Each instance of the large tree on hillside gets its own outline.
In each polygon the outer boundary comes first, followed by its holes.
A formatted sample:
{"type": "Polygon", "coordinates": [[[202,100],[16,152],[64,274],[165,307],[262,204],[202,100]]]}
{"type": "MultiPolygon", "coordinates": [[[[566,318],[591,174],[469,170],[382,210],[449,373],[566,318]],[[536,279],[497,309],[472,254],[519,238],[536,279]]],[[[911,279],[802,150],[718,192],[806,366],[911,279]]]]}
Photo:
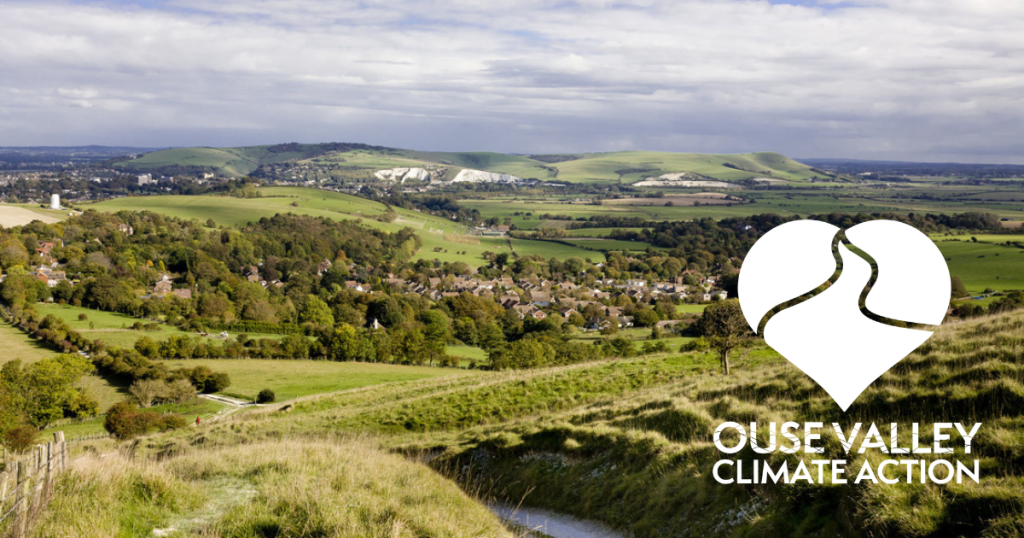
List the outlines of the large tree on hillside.
{"type": "Polygon", "coordinates": [[[727,300],[709,305],[704,312],[700,321],[701,331],[708,340],[712,348],[719,353],[723,371],[727,376],[730,372],[729,355],[732,349],[740,345],[750,331],[737,300],[727,300]]]}

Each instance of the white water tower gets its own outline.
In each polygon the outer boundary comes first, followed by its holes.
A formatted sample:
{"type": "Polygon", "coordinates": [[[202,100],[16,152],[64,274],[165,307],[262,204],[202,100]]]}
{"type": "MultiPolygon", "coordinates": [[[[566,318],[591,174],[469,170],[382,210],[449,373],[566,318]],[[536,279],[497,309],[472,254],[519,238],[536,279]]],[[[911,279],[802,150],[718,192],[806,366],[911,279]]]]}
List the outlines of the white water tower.
{"type": "Polygon", "coordinates": [[[52,194],[51,196],[51,200],[50,209],[54,209],[57,210],[61,209],[60,204],[60,198],[59,194],[52,194]]]}

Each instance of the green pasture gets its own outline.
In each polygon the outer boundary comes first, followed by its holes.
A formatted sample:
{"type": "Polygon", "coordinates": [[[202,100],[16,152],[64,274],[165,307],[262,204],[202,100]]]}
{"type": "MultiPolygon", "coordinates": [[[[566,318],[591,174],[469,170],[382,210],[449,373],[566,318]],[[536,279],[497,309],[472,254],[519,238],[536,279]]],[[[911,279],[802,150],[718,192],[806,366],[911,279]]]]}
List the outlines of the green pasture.
{"type": "MultiPolygon", "coordinates": [[[[0,358],[0,364],[19,359],[24,365],[57,355],[55,351],[43,346],[16,327],[4,321],[0,321],[0,349],[4,350],[0,358]]],[[[124,388],[96,375],[88,375],[82,378],[80,386],[86,389],[90,395],[100,403],[102,409],[122,399],[124,388]]]]}
{"type": "Polygon", "coordinates": [[[935,242],[945,257],[951,275],[960,277],[969,291],[976,294],[982,292],[986,287],[1001,291],[1024,289],[1024,250],[1016,248],[987,243],[976,243],[961,241],[940,241],[935,242]]]}
{"type": "MultiPolygon", "coordinates": [[[[160,330],[156,331],[134,330],[130,328],[136,321],[147,325],[153,321],[133,317],[127,314],[108,312],[81,307],[51,303],[45,304],[36,304],[37,310],[44,315],[53,315],[62,319],[74,330],[89,340],[100,340],[109,347],[132,348],[140,337],[147,336],[156,341],[164,340],[174,335],[199,337],[197,333],[182,330],[175,326],[164,323],[157,323],[160,330]],[[87,320],[81,320],[77,318],[81,314],[86,314],[87,320]]],[[[246,333],[251,339],[280,339],[285,336],[278,334],[246,333]]],[[[240,333],[236,331],[228,331],[229,337],[236,338],[240,333]]],[[[221,343],[220,338],[210,338],[213,343],[221,343]]],[[[221,331],[215,331],[216,335],[221,331]]]]}
{"type": "Polygon", "coordinates": [[[309,395],[333,392],[386,383],[452,375],[461,373],[466,374],[465,370],[450,368],[410,366],[370,363],[298,360],[226,359],[164,360],[170,367],[186,367],[207,366],[215,371],[227,373],[233,382],[222,394],[253,400],[260,390],[268,388],[274,391],[279,402],[309,395]]]}

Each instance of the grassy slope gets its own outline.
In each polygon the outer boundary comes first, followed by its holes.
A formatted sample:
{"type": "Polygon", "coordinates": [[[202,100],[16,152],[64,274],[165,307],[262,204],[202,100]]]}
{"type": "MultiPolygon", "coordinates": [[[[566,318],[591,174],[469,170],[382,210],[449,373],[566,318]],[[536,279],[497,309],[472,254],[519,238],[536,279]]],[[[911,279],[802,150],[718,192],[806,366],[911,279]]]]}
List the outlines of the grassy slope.
{"type": "Polygon", "coordinates": [[[770,177],[792,181],[800,181],[814,176],[809,167],[779,154],[770,152],[743,154],[729,154],[723,155],[635,151],[598,154],[590,154],[581,159],[553,164],[559,171],[557,180],[573,182],[618,182],[620,178],[626,183],[632,183],[645,177],[677,172],[692,172],[725,181],[735,181],[757,177],[770,177]],[[726,162],[744,170],[723,166],[726,162]],[[634,172],[616,173],[623,170],[639,170],[634,172]]]}
{"type": "MultiPolygon", "coordinates": [[[[4,350],[0,358],[0,365],[13,360],[21,360],[23,364],[26,364],[57,355],[54,351],[42,346],[15,327],[4,321],[0,321],[0,349],[4,350]]],[[[113,384],[101,377],[94,375],[88,375],[82,379],[81,384],[100,404],[101,408],[105,408],[123,399],[124,387],[113,384]]]]}
{"type": "Polygon", "coordinates": [[[230,375],[233,384],[223,393],[251,399],[262,389],[268,388],[274,391],[279,402],[309,395],[339,391],[383,383],[407,381],[459,374],[469,375],[466,370],[367,363],[300,360],[214,359],[196,359],[192,360],[165,360],[171,368],[184,367],[207,366],[219,372],[224,372],[230,375]]]}
{"type": "MultiPolygon", "coordinates": [[[[103,201],[88,206],[101,211],[148,210],[186,219],[213,220],[219,224],[229,226],[238,226],[280,213],[291,213],[347,220],[361,219],[365,225],[388,231],[396,231],[407,226],[414,229],[423,241],[423,248],[416,254],[417,258],[446,261],[463,261],[474,267],[483,264],[483,252],[510,252],[503,238],[480,238],[477,244],[453,243],[445,240],[444,234],[464,234],[469,231],[466,227],[443,218],[397,207],[398,219],[389,223],[374,220],[387,212],[387,207],[382,203],[341,193],[298,187],[270,187],[259,190],[265,197],[250,199],[244,199],[222,196],[157,196],[122,198],[103,201]]],[[[603,260],[603,255],[569,247],[554,249],[548,242],[516,240],[516,252],[521,255],[538,254],[546,256],[576,256],[591,257],[596,261],[603,260]]]]}
{"type": "MultiPolygon", "coordinates": [[[[136,322],[151,323],[149,320],[139,319],[126,314],[108,312],[69,305],[47,304],[39,304],[35,306],[42,315],[52,315],[64,319],[71,328],[90,340],[99,339],[109,346],[132,348],[140,337],[147,336],[156,341],[160,341],[176,335],[199,336],[195,333],[183,331],[177,327],[159,322],[160,331],[137,331],[129,328],[136,322]],[[87,315],[87,320],[79,320],[78,316],[83,313],[87,315]]],[[[246,333],[250,338],[258,340],[263,338],[280,339],[285,336],[276,334],[246,333]]],[[[235,338],[240,332],[228,332],[230,337],[235,338]]],[[[213,339],[214,343],[222,343],[220,339],[213,339]]]]}
{"type": "Polygon", "coordinates": [[[424,466],[377,450],[366,442],[279,441],[214,450],[195,450],[167,454],[160,462],[132,459],[121,454],[87,455],[74,461],[70,472],[60,477],[56,495],[34,535],[39,538],[62,537],[98,538],[155,536],[154,529],[177,529],[173,536],[230,536],[234,537],[309,536],[337,538],[493,537],[512,538],[498,519],[452,484],[424,466]]]}
{"type": "MultiPolygon", "coordinates": [[[[301,401],[287,414],[267,409],[212,427],[202,435],[208,445],[252,442],[269,437],[337,432],[383,433],[378,442],[415,454],[430,454],[434,466],[463,481],[470,490],[604,521],[643,537],[673,535],[765,536],[1019,536],[1024,530],[1024,463],[1020,427],[1024,398],[1019,354],[1024,342],[1024,312],[944,326],[931,340],[874,383],[845,414],[805,375],[770,351],[754,349],[737,353],[732,377],[718,375],[714,356],[696,354],[608,361],[541,370],[425,380],[367,388],[301,401]],[[909,422],[920,422],[927,433],[932,421],[984,422],[969,458],[960,451],[953,458],[982,460],[982,485],[879,485],[723,486],[707,479],[711,465],[721,457],[710,441],[714,427],[726,420],[769,422],[795,421],[899,423],[903,446],[909,443],[909,422]],[[737,517],[737,510],[759,514],[752,518],[737,517]]],[[[153,439],[150,448],[194,443],[193,432],[179,432],[170,439],[153,439]]],[[[844,457],[836,436],[826,429],[821,440],[828,457],[844,457]]],[[[879,454],[847,456],[855,470],[866,457],[878,464],[879,454]]],[[[767,458],[777,466],[783,455],[775,454],[767,458]]],[[[761,457],[744,451],[743,459],[761,457]]]]}
{"type": "Polygon", "coordinates": [[[354,168],[388,168],[396,166],[421,166],[430,163],[511,174],[520,177],[575,182],[633,182],[645,177],[677,172],[692,172],[727,181],[732,181],[764,176],[794,181],[804,180],[814,175],[809,167],[779,154],[770,152],[722,155],[637,151],[585,154],[579,159],[550,164],[527,157],[490,152],[433,152],[401,149],[328,152],[314,145],[307,145],[290,152],[270,152],[267,145],[235,148],[179,148],[152,152],[133,160],[121,162],[118,166],[141,170],[156,170],[171,165],[196,166],[214,169],[225,175],[238,176],[250,173],[261,164],[284,162],[290,160],[302,161],[306,164],[341,164],[354,168]],[[725,167],[726,162],[738,168],[725,167]],[[639,170],[619,174],[623,170],[639,170]]]}

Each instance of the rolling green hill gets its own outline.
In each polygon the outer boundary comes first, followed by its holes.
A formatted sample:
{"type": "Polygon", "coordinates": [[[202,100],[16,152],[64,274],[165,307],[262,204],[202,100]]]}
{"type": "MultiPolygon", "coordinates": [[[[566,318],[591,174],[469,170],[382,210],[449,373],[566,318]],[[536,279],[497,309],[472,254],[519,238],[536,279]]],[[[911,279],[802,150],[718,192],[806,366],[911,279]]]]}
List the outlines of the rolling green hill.
{"type": "MultiPolygon", "coordinates": [[[[715,355],[708,353],[658,355],[514,372],[487,372],[379,385],[310,398],[242,414],[199,431],[185,429],[141,441],[138,452],[156,455],[213,451],[270,440],[295,442],[326,435],[330,439],[367,438],[382,447],[428,464],[482,500],[497,499],[601,521],[638,538],[709,535],[737,537],[766,536],[848,537],[909,536],[1021,536],[1024,514],[1020,422],[1024,391],[1020,379],[1019,345],[1024,318],[1020,312],[945,325],[928,342],[874,382],[845,414],[813,380],[760,343],[743,351],[731,376],[720,375],[715,355]],[[838,422],[848,429],[855,423],[898,424],[900,446],[910,444],[910,423],[920,423],[926,444],[931,443],[932,422],[983,423],[968,456],[961,445],[947,459],[980,460],[981,483],[920,483],[917,469],[912,483],[863,483],[825,484],[722,485],[709,478],[716,459],[758,460],[775,466],[819,459],[848,458],[847,469],[856,469],[866,462],[874,466],[889,456],[878,450],[844,452],[839,438],[829,428],[821,429],[822,456],[807,453],[759,455],[747,448],[735,456],[722,455],[711,442],[717,425],[724,422],[838,422]]],[[[957,447],[962,437],[953,435],[947,446],[957,447]]],[[[926,453],[925,462],[943,457],[926,453]]]]}
{"type": "MultiPolygon", "coordinates": [[[[383,203],[342,193],[301,187],[267,187],[259,190],[261,197],[246,199],[227,196],[196,196],[178,195],[131,197],[106,200],[86,206],[100,211],[146,210],[184,219],[213,220],[217,225],[238,226],[280,213],[290,213],[342,220],[359,219],[364,225],[387,231],[394,232],[406,227],[412,228],[422,240],[422,247],[416,254],[416,259],[440,260],[449,262],[462,261],[475,268],[484,263],[483,253],[488,251],[496,253],[512,253],[508,241],[501,237],[481,237],[461,238],[470,231],[466,226],[441,217],[401,208],[393,208],[397,216],[391,223],[377,220],[388,213],[388,207],[383,203]]],[[[512,243],[516,254],[521,256],[533,254],[564,259],[573,256],[600,261],[605,260],[602,253],[541,241],[516,239],[512,243]]]]}
{"type": "MultiPolygon", "coordinates": [[[[233,148],[177,148],[148,153],[136,159],[118,162],[114,165],[127,170],[172,173],[211,171],[225,176],[238,177],[252,173],[261,165],[293,162],[311,166],[340,167],[351,173],[362,171],[368,173],[384,168],[439,165],[453,172],[463,168],[483,170],[548,181],[613,183],[630,183],[664,174],[685,172],[723,181],[738,181],[760,177],[789,181],[805,181],[816,174],[811,168],[777,153],[765,152],[742,154],[709,154],[633,151],[594,153],[548,158],[542,155],[532,157],[491,152],[434,152],[376,147],[357,144],[283,144],[274,146],[256,146],[233,148]],[[557,162],[545,161],[564,159],[557,162]]],[[[444,177],[449,179],[455,174],[447,172],[444,177]]]]}
{"type": "Polygon", "coordinates": [[[157,151],[145,154],[138,158],[114,163],[115,167],[133,171],[145,172],[152,171],[168,173],[177,173],[204,170],[231,177],[240,177],[251,173],[261,165],[303,160],[328,153],[356,149],[379,150],[384,149],[360,144],[304,144],[290,143],[276,145],[229,148],[212,148],[208,147],[178,148],[157,151]]]}

